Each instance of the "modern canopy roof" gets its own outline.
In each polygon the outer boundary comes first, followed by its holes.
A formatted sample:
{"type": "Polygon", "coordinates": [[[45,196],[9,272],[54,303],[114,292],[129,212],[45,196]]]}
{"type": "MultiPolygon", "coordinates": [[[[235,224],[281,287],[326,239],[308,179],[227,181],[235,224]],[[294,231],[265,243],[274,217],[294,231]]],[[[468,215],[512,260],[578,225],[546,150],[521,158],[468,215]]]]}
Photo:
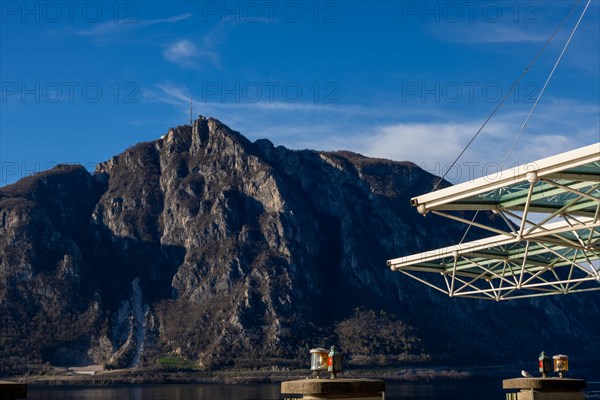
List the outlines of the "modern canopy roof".
{"type": "Polygon", "coordinates": [[[600,142],[592,145],[506,170],[471,181],[413,198],[411,202],[421,214],[435,214],[489,231],[496,235],[484,239],[391,260],[387,262],[392,270],[399,271],[448,295],[498,300],[596,290],[600,290],[600,203],[600,142]],[[472,220],[459,215],[454,211],[478,211],[490,211],[499,216],[502,224],[472,220]]]}

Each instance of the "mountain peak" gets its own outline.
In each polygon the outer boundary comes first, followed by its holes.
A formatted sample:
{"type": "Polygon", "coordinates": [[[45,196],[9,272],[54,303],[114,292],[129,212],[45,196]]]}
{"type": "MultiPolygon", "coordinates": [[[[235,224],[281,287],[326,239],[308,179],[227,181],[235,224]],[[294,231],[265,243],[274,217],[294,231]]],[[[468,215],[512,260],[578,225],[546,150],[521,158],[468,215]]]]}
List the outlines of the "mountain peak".
{"type": "MultiPolygon", "coordinates": [[[[441,362],[444,355],[466,354],[477,362],[477,354],[509,357],[535,340],[543,347],[560,340],[567,352],[583,340],[589,344],[588,354],[598,353],[599,334],[593,323],[600,314],[597,300],[543,299],[524,303],[526,312],[515,313],[511,304],[457,302],[407,280],[386,268],[385,260],[399,255],[449,245],[464,234],[464,225],[430,216],[422,219],[409,204],[410,198],[430,190],[435,177],[411,163],[376,159],[345,151],[290,150],[264,139],[252,142],[216,119],[200,117],[191,125],[173,127],[160,139],[135,145],[98,166],[94,177],[80,167],[60,167],[0,189],[0,335],[5,345],[0,350],[2,372],[15,372],[22,366],[39,360],[68,365],[98,363],[113,367],[154,364],[162,355],[175,354],[205,366],[297,365],[305,349],[323,341],[349,343],[340,324],[352,316],[356,307],[395,313],[402,322],[416,327],[426,348],[441,362]],[[524,318],[542,329],[531,332],[524,342],[522,332],[513,328],[524,318]],[[501,337],[504,345],[491,350],[475,337],[501,337]],[[50,341],[43,333],[50,328],[54,332],[50,341]],[[573,305],[564,308],[559,301],[572,301],[573,305]]],[[[376,317],[371,311],[359,315],[376,317]]]]}

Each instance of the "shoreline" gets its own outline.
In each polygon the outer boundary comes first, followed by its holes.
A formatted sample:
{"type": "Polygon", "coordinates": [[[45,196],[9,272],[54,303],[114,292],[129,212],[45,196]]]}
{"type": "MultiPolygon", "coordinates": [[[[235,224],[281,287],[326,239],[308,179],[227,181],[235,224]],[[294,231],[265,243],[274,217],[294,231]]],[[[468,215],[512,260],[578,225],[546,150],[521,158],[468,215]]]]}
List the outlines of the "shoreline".
{"type": "MultiPolygon", "coordinates": [[[[273,383],[310,378],[314,376],[307,368],[299,369],[277,368],[246,369],[238,368],[208,370],[147,368],[111,370],[82,368],[64,368],[54,367],[50,370],[34,374],[1,378],[5,381],[27,384],[33,386],[99,386],[141,384],[248,384],[273,383]]],[[[430,382],[479,381],[514,378],[519,377],[522,365],[505,365],[481,367],[449,366],[413,366],[383,368],[379,367],[350,369],[343,372],[341,378],[381,379],[392,382],[430,382]]],[[[583,369],[576,371],[571,371],[569,375],[589,380],[597,376],[596,370],[583,369]]],[[[322,377],[329,377],[329,373],[323,373],[322,377]]]]}
{"type": "MultiPolygon", "coordinates": [[[[92,375],[55,371],[43,375],[14,377],[7,380],[35,386],[99,386],[137,384],[241,384],[278,383],[285,381],[309,378],[314,375],[307,369],[283,370],[266,371],[262,370],[244,370],[186,371],[169,371],[133,369],[129,370],[100,371],[92,375]]],[[[467,380],[475,377],[471,372],[461,371],[455,369],[425,368],[400,368],[353,370],[345,371],[340,377],[347,378],[382,379],[388,381],[407,382],[452,381],[467,380]]],[[[324,372],[323,376],[330,376],[324,372]]]]}

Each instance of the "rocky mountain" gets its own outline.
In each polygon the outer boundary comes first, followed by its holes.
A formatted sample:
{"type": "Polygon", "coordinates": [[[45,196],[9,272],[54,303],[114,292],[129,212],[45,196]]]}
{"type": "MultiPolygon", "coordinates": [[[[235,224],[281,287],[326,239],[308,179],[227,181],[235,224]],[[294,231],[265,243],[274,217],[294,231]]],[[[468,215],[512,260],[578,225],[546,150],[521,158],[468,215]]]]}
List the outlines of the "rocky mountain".
{"type": "MultiPolygon", "coordinates": [[[[0,189],[0,375],[23,372],[35,364],[82,365],[98,363],[112,368],[151,365],[166,355],[194,361],[207,368],[225,366],[306,365],[308,348],[339,343],[351,346],[362,333],[355,326],[369,327],[376,351],[404,354],[391,360],[431,359],[434,363],[496,363],[514,359],[534,362],[540,351],[567,353],[584,364],[600,353],[600,296],[595,293],[501,303],[447,298],[386,268],[388,258],[451,244],[464,234],[464,226],[429,216],[423,219],[409,204],[410,197],[430,191],[436,177],[410,163],[367,158],[350,152],[293,151],[264,140],[253,142],[214,119],[199,118],[193,125],[173,128],[159,140],[138,144],[98,166],[92,175],[81,166],[62,165],[0,189]],[[385,324],[388,337],[375,328],[385,324]]],[[[363,338],[353,351],[369,352],[370,340],[363,338]]]]}

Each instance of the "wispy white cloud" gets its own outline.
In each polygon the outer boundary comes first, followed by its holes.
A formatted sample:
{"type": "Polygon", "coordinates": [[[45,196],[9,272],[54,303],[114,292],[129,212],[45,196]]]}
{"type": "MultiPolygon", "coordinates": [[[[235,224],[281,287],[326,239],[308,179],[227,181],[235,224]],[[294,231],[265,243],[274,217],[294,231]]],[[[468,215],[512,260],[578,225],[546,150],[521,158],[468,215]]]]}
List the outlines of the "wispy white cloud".
{"type": "Polygon", "coordinates": [[[542,42],[548,39],[551,31],[540,30],[539,25],[498,24],[484,23],[475,23],[471,24],[448,24],[442,27],[437,27],[431,30],[432,34],[446,41],[465,43],[513,43],[542,42]]]}
{"type": "Polygon", "coordinates": [[[469,137],[475,129],[475,125],[467,123],[454,123],[432,122],[430,123],[400,123],[376,127],[368,137],[361,138],[357,144],[363,153],[379,157],[397,160],[410,160],[414,162],[422,162],[429,160],[446,163],[452,157],[461,151],[461,144],[467,142],[469,137]]]}
{"type": "MultiPolygon", "coordinates": [[[[206,61],[218,67],[220,66],[219,55],[214,49],[225,40],[226,36],[224,32],[225,28],[218,25],[196,41],[184,38],[164,43],[164,39],[153,42],[144,39],[143,43],[162,48],[162,56],[168,61],[176,64],[183,68],[192,69],[200,69],[206,61]]],[[[99,43],[112,43],[117,39],[122,42],[124,33],[140,30],[144,28],[163,25],[168,26],[193,18],[193,13],[185,13],[166,18],[144,20],[140,19],[125,19],[117,21],[108,21],[96,24],[93,28],[74,32],[75,35],[89,37],[99,43]]]]}
{"type": "Polygon", "coordinates": [[[179,40],[167,46],[163,51],[163,55],[166,60],[185,68],[198,68],[197,62],[200,52],[196,45],[190,41],[185,39],[183,40],[179,40]]]}
{"type": "MultiPolygon", "coordinates": [[[[432,109],[428,118],[423,118],[423,109],[418,121],[410,117],[413,113],[407,110],[401,115],[393,113],[394,105],[357,105],[268,102],[246,103],[200,103],[194,103],[194,110],[203,114],[216,117],[253,140],[266,137],[276,144],[295,149],[310,148],[320,150],[350,150],[367,156],[402,161],[411,161],[434,174],[441,175],[445,172],[478,130],[484,118],[479,115],[459,116],[432,109]]],[[[506,157],[529,110],[516,107],[495,116],[446,176],[454,183],[497,172],[501,168],[506,168],[540,159],[565,151],[600,141],[600,105],[567,99],[548,97],[537,109],[511,155],[506,157]]],[[[195,95],[186,87],[163,82],[144,94],[147,99],[169,104],[179,109],[183,121],[187,117],[189,97],[195,95]]]]}
{"type": "Polygon", "coordinates": [[[215,110],[229,110],[234,109],[255,112],[264,112],[301,113],[315,113],[335,115],[346,114],[361,114],[365,115],[369,113],[368,109],[357,105],[348,105],[330,104],[303,102],[267,101],[259,101],[255,102],[235,102],[231,103],[223,102],[205,102],[201,103],[203,107],[208,107],[215,110]]]}
{"type": "Polygon", "coordinates": [[[227,40],[227,33],[230,28],[227,24],[219,24],[197,39],[193,41],[188,39],[179,39],[170,43],[164,48],[163,55],[166,60],[187,69],[201,69],[207,61],[212,65],[221,69],[220,56],[216,49],[227,40]]]}
{"type": "MultiPolygon", "coordinates": [[[[512,112],[494,119],[482,132],[464,154],[448,176],[454,182],[462,181],[497,172],[498,170],[533,161],[589,144],[600,141],[600,106],[558,99],[554,99],[545,105],[543,112],[534,117],[519,139],[513,151],[508,155],[525,117],[525,112],[512,112]]],[[[456,122],[433,121],[424,123],[399,123],[377,126],[373,128],[370,134],[351,142],[354,150],[369,156],[411,161],[436,174],[443,174],[465,147],[480,127],[480,122],[466,119],[456,122]]]]}
{"type": "MultiPolygon", "coordinates": [[[[326,121],[313,114],[309,125],[287,124],[284,117],[260,131],[277,144],[282,144],[292,148],[313,148],[325,150],[351,150],[367,156],[402,161],[411,161],[434,174],[443,175],[480,127],[481,117],[453,117],[448,115],[443,119],[435,117],[425,122],[412,122],[407,117],[406,121],[380,124],[375,116],[371,119],[342,123],[337,119],[326,121]]],[[[448,180],[459,182],[494,173],[498,170],[533,161],[589,144],[600,141],[599,105],[559,99],[553,99],[540,110],[539,118],[534,117],[509,155],[509,151],[526,116],[526,111],[513,111],[497,117],[488,124],[447,175],[448,180]]],[[[249,125],[266,123],[259,120],[244,122],[249,125]]]]}
{"type": "Polygon", "coordinates": [[[189,101],[190,96],[195,100],[196,107],[213,110],[216,112],[229,112],[226,110],[243,110],[247,113],[249,110],[253,112],[284,112],[288,113],[309,112],[336,114],[373,115],[373,110],[357,105],[346,105],[335,103],[320,103],[308,102],[272,101],[265,100],[255,101],[224,102],[214,101],[201,101],[203,95],[193,92],[187,87],[168,82],[169,83],[158,83],[153,88],[144,90],[144,95],[148,100],[163,102],[171,105],[175,104],[179,105],[181,101],[189,101]]]}
{"type": "Polygon", "coordinates": [[[147,88],[142,91],[142,95],[145,101],[165,103],[173,106],[180,107],[188,103],[191,96],[189,89],[185,86],[181,86],[171,83],[162,83],[156,85],[155,88],[147,88]]]}
{"type": "MultiPolygon", "coordinates": [[[[509,44],[535,42],[542,42],[548,39],[564,18],[569,17],[563,26],[559,36],[568,34],[583,11],[586,2],[564,2],[522,3],[496,2],[485,5],[475,3],[453,4],[447,8],[455,11],[452,13],[447,10],[445,5],[438,8],[437,20],[428,20],[427,27],[432,35],[446,41],[465,43],[505,43],[509,44]],[[455,16],[461,17],[456,20],[451,18],[455,16]]],[[[597,7],[591,6],[587,12],[588,24],[592,26],[597,26],[597,7]]]]}
{"type": "Polygon", "coordinates": [[[131,19],[125,19],[117,21],[109,21],[97,24],[91,29],[76,31],[75,34],[81,36],[95,36],[104,37],[104,36],[120,34],[126,31],[134,30],[156,25],[167,24],[173,24],[190,18],[193,16],[190,12],[178,15],[167,18],[146,20],[131,19]]]}

